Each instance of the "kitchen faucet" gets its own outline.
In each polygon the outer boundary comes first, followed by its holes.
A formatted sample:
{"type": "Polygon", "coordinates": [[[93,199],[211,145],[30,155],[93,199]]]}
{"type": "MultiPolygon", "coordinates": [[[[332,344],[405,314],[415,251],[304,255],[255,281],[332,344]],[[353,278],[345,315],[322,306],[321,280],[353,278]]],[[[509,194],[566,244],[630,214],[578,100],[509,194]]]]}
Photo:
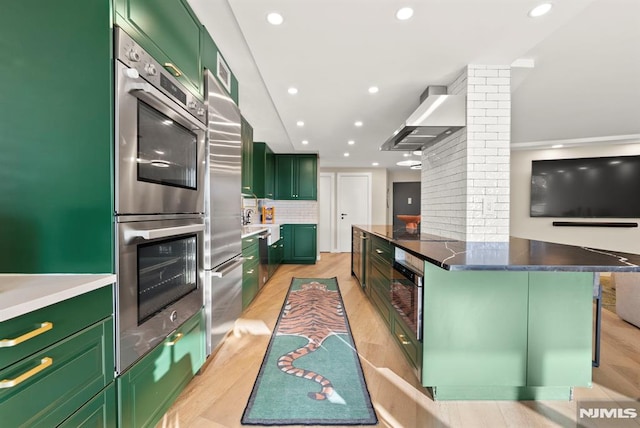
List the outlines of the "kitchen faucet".
{"type": "Polygon", "coordinates": [[[251,208],[249,208],[245,209],[243,204],[242,208],[242,214],[241,212],[242,220],[242,226],[247,225],[250,223],[251,219],[251,214],[255,214],[257,212],[258,208],[258,199],[257,195],[254,194],[256,193],[251,193],[255,201],[255,210],[251,208]]]}

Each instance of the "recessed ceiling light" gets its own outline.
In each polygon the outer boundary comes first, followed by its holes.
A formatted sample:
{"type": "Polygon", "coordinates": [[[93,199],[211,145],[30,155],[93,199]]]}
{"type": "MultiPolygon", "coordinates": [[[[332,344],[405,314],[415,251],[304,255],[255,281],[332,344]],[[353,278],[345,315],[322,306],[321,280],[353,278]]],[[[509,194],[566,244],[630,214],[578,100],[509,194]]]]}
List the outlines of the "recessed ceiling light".
{"type": "Polygon", "coordinates": [[[296,124],[298,127],[302,127],[304,126],[304,122],[302,121],[297,121],[296,124]]]}
{"type": "Polygon", "coordinates": [[[368,89],[368,91],[369,93],[374,94],[378,92],[379,90],[380,89],[376,86],[373,86],[368,89]]]}
{"type": "Polygon", "coordinates": [[[344,157],[349,157],[349,152],[345,152],[344,155],[344,157]]]}
{"type": "Polygon", "coordinates": [[[417,156],[421,156],[422,155],[422,151],[418,150],[417,151],[413,151],[412,154],[417,156]]]}
{"type": "Polygon", "coordinates": [[[420,165],[421,163],[420,161],[414,160],[405,160],[403,161],[397,162],[396,165],[401,166],[410,166],[420,165]]]}
{"type": "Polygon", "coordinates": [[[363,126],[363,122],[361,121],[357,121],[353,124],[357,127],[359,127],[363,126]]]}
{"type": "Polygon", "coordinates": [[[372,166],[377,166],[380,164],[378,162],[374,162],[373,161],[372,166]]]}
{"type": "Polygon", "coordinates": [[[538,17],[542,16],[546,14],[550,11],[552,7],[552,3],[542,3],[529,11],[528,16],[533,17],[538,17]]]}
{"type": "Polygon", "coordinates": [[[288,93],[293,95],[298,93],[298,89],[294,87],[290,87],[289,89],[288,87],[288,93]]]}
{"type": "Polygon", "coordinates": [[[307,145],[309,143],[308,140],[303,140],[302,143],[303,145],[307,145]]]}
{"type": "Polygon", "coordinates": [[[267,15],[267,20],[270,24],[274,25],[278,25],[282,24],[284,20],[282,15],[276,12],[272,12],[267,15]]]}
{"type": "Polygon", "coordinates": [[[550,146],[555,149],[557,148],[561,148],[564,146],[561,144],[558,144],[550,146]]]}
{"type": "Polygon", "coordinates": [[[399,9],[396,13],[396,18],[400,20],[407,20],[412,17],[414,12],[412,8],[408,7],[404,7],[399,9]]]}
{"type": "Polygon", "coordinates": [[[350,145],[354,145],[355,143],[355,141],[353,140],[349,140],[348,143],[350,145]]]}
{"type": "Polygon", "coordinates": [[[412,154],[406,153],[404,153],[403,155],[404,157],[408,157],[412,154]]]}

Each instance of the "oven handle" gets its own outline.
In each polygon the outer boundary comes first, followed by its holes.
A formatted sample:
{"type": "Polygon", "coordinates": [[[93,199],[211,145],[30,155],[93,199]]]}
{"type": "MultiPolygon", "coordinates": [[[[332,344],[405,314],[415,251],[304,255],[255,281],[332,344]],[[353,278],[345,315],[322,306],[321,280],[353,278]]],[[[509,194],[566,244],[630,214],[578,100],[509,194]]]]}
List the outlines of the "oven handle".
{"type": "Polygon", "coordinates": [[[125,232],[125,240],[129,242],[136,238],[140,238],[146,240],[152,240],[184,234],[204,231],[205,226],[201,224],[196,225],[180,226],[174,227],[143,230],[129,230],[125,232]]]}
{"type": "MultiPolygon", "coordinates": [[[[175,107],[166,100],[164,95],[150,84],[145,82],[128,82],[126,87],[127,91],[136,97],[151,104],[158,103],[174,111],[176,111],[175,107]]],[[[205,130],[205,125],[201,123],[194,118],[190,117],[190,115],[180,114],[181,117],[192,125],[197,127],[200,130],[205,130]]]]}

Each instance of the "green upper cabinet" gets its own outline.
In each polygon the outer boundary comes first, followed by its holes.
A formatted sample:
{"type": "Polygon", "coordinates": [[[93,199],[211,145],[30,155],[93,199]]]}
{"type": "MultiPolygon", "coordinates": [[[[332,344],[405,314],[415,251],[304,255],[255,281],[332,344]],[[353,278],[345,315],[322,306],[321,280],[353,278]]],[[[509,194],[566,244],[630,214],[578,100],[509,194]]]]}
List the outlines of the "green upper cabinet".
{"type": "Polygon", "coordinates": [[[185,0],[162,1],[150,0],[115,0],[115,23],[121,27],[159,62],[187,87],[202,98],[204,93],[203,69],[201,63],[201,50],[203,27],[185,0]]]}
{"type": "Polygon", "coordinates": [[[253,144],[253,191],[258,198],[263,198],[274,199],[274,155],[272,151],[266,143],[258,142],[253,144]]]}
{"type": "MultiPolygon", "coordinates": [[[[202,65],[204,69],[210,70],[213,75],[217,77],[224,87],[226,88],[226,84],[218,77],[218,59],[219,51],[215,43],[205,28],[203,26],[202,43],[202,65]]],[[[230,89],[226,89],[236,104],[239,104],[239,95],[238,82],[235,76],[231,72],[229,81],[230,85],[230,89]]],[[[224,61],[224,57],[222,56],[222,60],[224,61]]]]}
{"type": "Polygon", "coordinates": [[[101,0],[66,0],[54,1],[24,0],[3,2],[0,14],[0,26],[3,36],[0,45],[0,55],[3,59],[0,83],[0,238],[0,272],[27,273],[81,273],[114,272],[112,171],[113,109],[113,77],[111,11],[109,2],[101,0]]]}
{"type": "Polygon", "coordinates": [[[253,191],[253,129],[243,116],[241,119],[241,130],[242,162],[241,170],[242,192],[243,194],[252,195],[253,191]]]}
{"type": "Polygon", "coordinates": [[[313,154],[295,155],[288,154],[286,155],[275,155],[275,199],[284,200],[317,200],[317,155],[313,154]]]}

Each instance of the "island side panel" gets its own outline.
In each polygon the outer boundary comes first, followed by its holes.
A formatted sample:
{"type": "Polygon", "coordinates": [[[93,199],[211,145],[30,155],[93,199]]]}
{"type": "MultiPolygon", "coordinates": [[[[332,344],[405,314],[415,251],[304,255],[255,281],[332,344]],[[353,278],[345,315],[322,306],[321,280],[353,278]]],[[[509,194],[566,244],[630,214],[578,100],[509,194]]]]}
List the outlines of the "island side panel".
{"type": "Polygon", "coordinates": [[[500,386],[518,387],[526,385],[528,286],[528,272],[484,271],[449,271],[425,262],[424,295],[423,385],[442,387],[448,386],[461,387],[500,386]]]}
{"type": "Polygon", "coordinates": [[[591,386],[592,364],[593,272],[529,272],[529,317],[528,340],[527,384],[533,386],[591,386]]]}

